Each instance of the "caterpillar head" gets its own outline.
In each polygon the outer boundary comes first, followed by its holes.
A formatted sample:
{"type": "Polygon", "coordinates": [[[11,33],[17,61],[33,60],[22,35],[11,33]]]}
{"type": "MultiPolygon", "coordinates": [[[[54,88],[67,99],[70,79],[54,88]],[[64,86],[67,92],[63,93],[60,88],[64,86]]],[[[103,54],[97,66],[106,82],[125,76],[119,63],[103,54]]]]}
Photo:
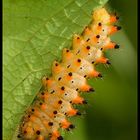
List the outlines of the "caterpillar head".
{"type": "Polygon", "coordinates": [[[100,22],[105,24],[110,22],[110,17],[109,13],[104,9],[106,8],[99,8],[101,9],[96,9],[93,14],[93,20],[97,22],[100,22]]]}

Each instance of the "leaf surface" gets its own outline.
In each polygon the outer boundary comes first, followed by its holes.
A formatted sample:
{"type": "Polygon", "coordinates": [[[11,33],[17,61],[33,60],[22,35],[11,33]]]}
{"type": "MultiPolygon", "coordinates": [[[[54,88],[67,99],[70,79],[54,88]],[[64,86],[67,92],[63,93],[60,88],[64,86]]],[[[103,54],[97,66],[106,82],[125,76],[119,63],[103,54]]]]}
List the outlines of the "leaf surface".
{"type": "Polygon", "coordinates": [[[3,125],[4,129],[3,134],[3,140],[10,140],[14,135],[16,129],[25,110],[30,106],[41,87],[41,78],[45,75],[51,74],[51,67],[53,60],[61,60],[61,52],[64,47],[70,47],[72,42],[72,36],[76,33],[81,33],[85,26],[90,22],[91,18],[91,13],[93,9],[99,6],[103,6],[108,0],[38,0],[19,0],[5,0],[3,4],[3,41],[4,42],[3,47],[3,84],[3,125]]]}

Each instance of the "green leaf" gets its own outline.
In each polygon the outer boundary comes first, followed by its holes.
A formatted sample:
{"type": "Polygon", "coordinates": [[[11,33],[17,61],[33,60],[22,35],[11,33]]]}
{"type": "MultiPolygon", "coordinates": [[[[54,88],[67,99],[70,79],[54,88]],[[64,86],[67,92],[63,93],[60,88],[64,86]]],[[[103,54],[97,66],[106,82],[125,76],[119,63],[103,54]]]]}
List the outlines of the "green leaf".
{"type": "Polygon", "coordinates": [[[3,80],[3,102],[3,125],[4,129],[3,134],[3,139],[5,140],[16,139],[14,136],[17,127],[20,122],[21,117],[24,115],[24,111],[30,106],[41,87],[41,78],[45,75],[51,74],[51,67],[53,60],[61,60],[61,52],[64,47],[71,47],[72,37],[74,33],[81,33],[85,26],[90,22],[91,18],[91,13],[93,9],[99,6],[103,6],[108,0],[39,0],[4,0],[3,3],[3,40],[4,41],[3,48],[3,73],[4,71],[3,80]]]}

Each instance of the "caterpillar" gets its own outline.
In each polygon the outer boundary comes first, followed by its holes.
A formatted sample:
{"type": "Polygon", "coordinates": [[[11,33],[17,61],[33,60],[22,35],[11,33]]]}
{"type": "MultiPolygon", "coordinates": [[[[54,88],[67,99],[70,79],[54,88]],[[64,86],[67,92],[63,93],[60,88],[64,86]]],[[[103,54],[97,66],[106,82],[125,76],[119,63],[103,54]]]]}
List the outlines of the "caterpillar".
{"type": "Polygon", "coordinates": [[[41,92],[38,93],[36,98],[33,104],[26,110],[26,114],[23,117],[20,124],[18,138],[24,140],[44,140],[48,139],[53,140],[63,140],[63,138],[60,134],[59,129],[64,129],[69,130],[75,127],[67,118],[77,115],[82,115],[77,109],[73,107],[73,104],[87,104],[87,101],[79,94],[82,92],[93,92],[94,90],[87,82],[87,78],[102,77],[101,73],[95,69],[96,64],[101,63],[106,64],[110,64],[109,60],[104,56],[104,52],[108,49],[115,49],[119,48],[119,45],[111,41],[110,35],[116,32],[121,29],[121,27],[113,24],[120,18],[116,14],[112,15],[107,12],[105,8],[99,8],[93,11],[91,24],[86,27],[81,35],[74,34],[72,45],[72,49],[63,48],[62,61],[60,62],[54,61],[52,68],[52,77],[43,77],[42,81],[44,88],[41,92]]]}

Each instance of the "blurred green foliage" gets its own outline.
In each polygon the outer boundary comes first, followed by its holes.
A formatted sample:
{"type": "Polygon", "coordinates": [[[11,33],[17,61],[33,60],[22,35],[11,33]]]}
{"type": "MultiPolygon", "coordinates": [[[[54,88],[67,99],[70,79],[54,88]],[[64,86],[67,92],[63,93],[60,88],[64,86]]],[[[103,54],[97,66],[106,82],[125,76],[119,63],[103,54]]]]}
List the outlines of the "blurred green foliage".
{"type": "Polygon", "coordinates": [[[110,60],[112,63],[111,67],[107,68],[103,66],[99,66],[98,69],[103,72],[103,76],[104,76],[103,80],[94,80],[92,84],[96,91],[95,95],[86,95],[86,97],[89,102],[89,107],[86,108],[86,114],[83,120],[76,121],[78,130],[74,131],[72,135],[69,133],[66,140],[72,140],[70,139],[79,140],[136,140],[137,138],[137,0],[110,0],[107,6],[111,7],[111,11],[115,12],[119,15],[120,19],[119,21],[123,28],[123,30],[112,37],[112,40],[120,44],[120,49],[118,50],[109,51],[106,55],[109,56],[110,60]]]}

